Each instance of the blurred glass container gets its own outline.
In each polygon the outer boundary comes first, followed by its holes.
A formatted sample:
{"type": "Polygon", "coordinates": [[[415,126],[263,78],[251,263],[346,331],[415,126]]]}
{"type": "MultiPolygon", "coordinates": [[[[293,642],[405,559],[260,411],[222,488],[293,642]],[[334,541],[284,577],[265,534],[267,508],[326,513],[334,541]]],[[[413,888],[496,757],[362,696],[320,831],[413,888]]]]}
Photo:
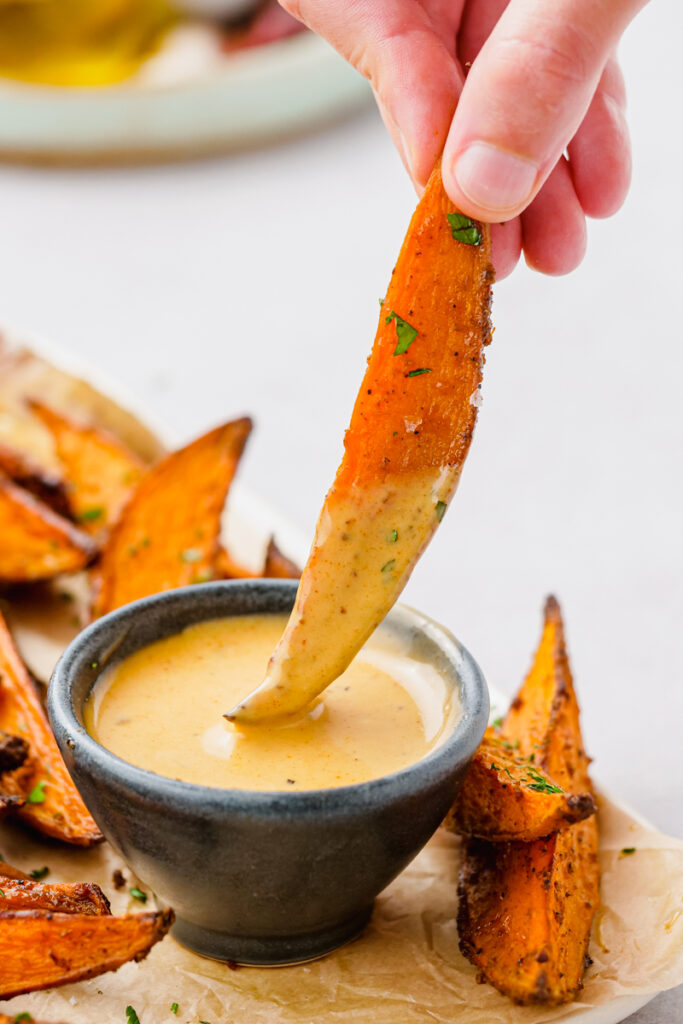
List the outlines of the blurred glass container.
{"type": "Polygon", "coordinates": [[[106,85],[123,80],[133,74],[144,60],[158,49],[165,34],[179,18],[178,10],[166,0],[0,0],[0,75],[24,81],[64,86],[106,85]]]}

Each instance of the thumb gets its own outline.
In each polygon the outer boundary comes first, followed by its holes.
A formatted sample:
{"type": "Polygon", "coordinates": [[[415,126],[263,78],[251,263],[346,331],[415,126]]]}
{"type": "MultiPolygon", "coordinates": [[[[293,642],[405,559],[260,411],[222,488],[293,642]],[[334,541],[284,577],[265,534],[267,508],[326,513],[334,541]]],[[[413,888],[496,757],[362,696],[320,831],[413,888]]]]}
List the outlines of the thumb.
{"type": "Polygon", "coordinates": [[[511,0],[474,62],[462,92],[445,147],[442,168],[444,185],[452,200],[469,215],[488,221],[507,221],[521,212],[540,190],[586,114],[606,62],[629,21],[646,2],[642,0],[511,0]]]}

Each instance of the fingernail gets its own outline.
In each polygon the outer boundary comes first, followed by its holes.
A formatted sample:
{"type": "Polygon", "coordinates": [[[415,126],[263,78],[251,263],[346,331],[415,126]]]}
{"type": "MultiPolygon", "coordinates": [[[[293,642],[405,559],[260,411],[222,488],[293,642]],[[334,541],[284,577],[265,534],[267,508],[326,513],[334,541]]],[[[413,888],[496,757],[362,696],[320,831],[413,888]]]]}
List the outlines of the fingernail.
{"type": "Polygon", "coordinates": [[[485,142],[473,142],[457,156],[454,163],[453,172],[460,189],[473,204],[497,214],[508,212],[526,204],[532,193],[537,177],[538,169],[531,161],[485,142]]]}

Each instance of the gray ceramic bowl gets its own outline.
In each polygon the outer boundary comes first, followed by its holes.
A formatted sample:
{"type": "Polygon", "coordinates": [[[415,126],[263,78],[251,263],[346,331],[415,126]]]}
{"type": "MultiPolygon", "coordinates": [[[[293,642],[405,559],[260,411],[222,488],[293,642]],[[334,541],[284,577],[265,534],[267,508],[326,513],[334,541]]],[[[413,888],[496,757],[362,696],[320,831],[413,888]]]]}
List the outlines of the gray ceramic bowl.
{"type": "Polygon", "coordinates": [[[431,621],[404,607],[395,608],[381,628],[399,631],[410,643],[411,654],[435,663],[449,685],[459,689],[463,713],[453,732],[424,759],[392,775],[337,789],[271,793],[210,788],[165,778],[121,760],[90,737],[83,726],[83,706],[100,671],[153,641],[206,619],[262,612],[289,612],[297,587],[292,581],[251,580],[211,583],[175,590],[132,603],[94,622],[72,642],[57,665],[49,689],[49,713],[61,752],[80,792],[103,833],[162,904],[176,909],[175,938],[201,954],[251,964],[286,964],[322,955],[357,934],[370,917],[374,898],[420,851],[448,811],[467,765],[485,730],[489,705],[486,684],[476,663],[451,635],[431,621]]]}

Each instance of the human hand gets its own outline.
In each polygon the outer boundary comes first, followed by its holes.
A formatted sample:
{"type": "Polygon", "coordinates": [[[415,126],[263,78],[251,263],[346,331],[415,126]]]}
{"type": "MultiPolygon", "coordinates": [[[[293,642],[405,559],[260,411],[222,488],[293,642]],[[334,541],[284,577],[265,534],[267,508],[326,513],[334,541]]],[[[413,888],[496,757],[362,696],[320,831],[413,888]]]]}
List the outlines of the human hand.
{"type": "Polygon", "coordinates": [[[448,195],[463,213],[492,224],[493,258],[499,280],[513,269],[522,250],[530,267],[548,274],[566,274],[582,261],[586,244],[585,216],[606,217],[617,211],[627,195],[631,170],[630,146],[625,117],[625,89],[614,51],[623,31],[647,0],[349,0],[280,0],[284,7],[326,39],[372,83],[383,119],[417,188],[423,186],[442,151],[442,177],[448,195]]]}

